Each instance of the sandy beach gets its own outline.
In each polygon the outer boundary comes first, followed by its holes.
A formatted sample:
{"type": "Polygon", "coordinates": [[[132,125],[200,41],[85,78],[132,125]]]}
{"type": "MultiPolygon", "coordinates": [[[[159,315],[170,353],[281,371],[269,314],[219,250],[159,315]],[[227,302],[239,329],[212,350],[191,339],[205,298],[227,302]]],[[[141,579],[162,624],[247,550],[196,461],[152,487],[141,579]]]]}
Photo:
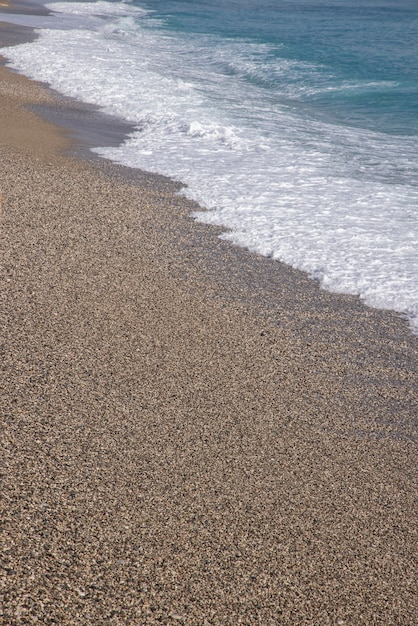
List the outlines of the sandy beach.
{"type": "MultiPolygon", "coordinates": [[[[41,86],[0,66],[0,252],[2,540],[0,624],[123,624],[371,626],[412,626],[418,622],[416,589],[417,531],[416,485],[417,339],[398,314],[366,308],[357,298],[327,293],[302,273],[219,240],[219,230],[193,221],[190,217],[195,205],[178,194],[179,186],[165,178],[83,157],[87,147],[65,127],[65,113],[72,105],[41,86]],[[28,105],[56,111],[64,129],[35,114],[28,105]]],[[[91,126],[101,124],[91,112],[91,126]]]]}

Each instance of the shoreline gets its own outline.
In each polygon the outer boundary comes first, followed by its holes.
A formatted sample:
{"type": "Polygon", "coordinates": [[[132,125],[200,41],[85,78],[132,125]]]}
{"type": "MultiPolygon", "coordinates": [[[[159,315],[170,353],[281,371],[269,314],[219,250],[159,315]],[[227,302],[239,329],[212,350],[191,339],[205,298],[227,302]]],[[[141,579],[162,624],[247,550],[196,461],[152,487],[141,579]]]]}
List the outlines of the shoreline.
{"type": "MultiPolygon", "coordinates": [[[[98,106],[84,102],[60,93],[45,83],[35,81],[53,96],[52,101],[29,104],[29,108],[43,119],[60,127],[71,140],[71,148],[67,154],[84,159],[109,163],[129,178],[138,176],[144,181],[148,179],[160,178],[173,186],[178,191],[187,186],[185,183],[172,179],[166,175],[133,168],[112,162],[91,150],[95,148],[120,145],[135,129],[136,125],[100,110],[98,106]]],[[[332,296],[351,303],[357,302],[366,309],[383,315],[382,324],[393,324],[388,320],[394,316],[402,325],[407,324],[407,332],[413,335],[418,343],[418,333],[414,332],[407,314],[393,309],[374,308],[367,304],[358,295],[327,291],[332,296]]],[[[7,12],[30,13],[34,15],[47,15],[51,12],[44,6],[44,0],[19,0],[6,3],[7,12]]],[[[4,22],[0,21],[0,28],[10,26],[11,46],[31,39],[34,28],[20,26],[4,22]]],[[[307,278],[313,284],[314,292],[317,286],[322,292],[323,286],[306,272],[280,261],[272,260],[266,257],[269,263],[282,266],[288,271],[307,278]]],[[[206,212],[205,208],[191,199],[190,204],[190,212],[206,212]]],[[[228,231],[227,227],[208,225],[215,232],[222,233],[228,231]]],[[[245,253],[257,257],[262,256],[244,248],[245,253]]],[[[269,274],[276,273],[273,268],[269,274]]],[[[227,245],[237,246],[232,242],[227,245]]],[[[5,11],[2,7],[0,13],[5,11]]]]}
{"type": "MultiPolygon", "coordinates": [[[[47,122],[61,128],[69,139],[71,147],[67,151],[67,155],[78,157],[84,160],[100,162],[104,168],[109,163],[109,168],[119,172],[130,179],[137,177],[143,181],[159,179],[172,186],[173,190],[180,191],[185,185],[162,174],[154,173],[114,163],[91,151],[92,148],[119,145],[135,129],[135,125],[103,112],[97,107],[64,95],[56,91],[47,84],[29,79],[42,87],[52,96],[51,100],[27,104],[28,108],[47,122]]],[[[319,283],[306,272],[297,269],[280,261],[272,260],[242,248],[244,258],[250,256],[255,264],[262,259],[272,268],[267,279],[258,278],[266,287],[265,292],[269,292],[268,283],[274,279],[275,269],[279,266],[292,277],[296,276],[306,280],[312,289],[312,293],[318,291],[330,295],[332,299],[341,299],[339,306],[344,307],[345,302],[367,311],[371,311],[382,320],[382,326],[396,327],[395,333],[400,331],[402,326],[407,325],[406,333],[414,336],[418,344],[418,335],[412,331],[407,316],[392,309],[376,309],[366,304],[357,295],[337,293],[323,290],[319,283]]],[[[34,14],[44,15],[49,13],[40,0],[29,3],[19,0],[6,3],[9,10],[24,13],[29,9],[34,14]]],[[[21,42],[28,41],[33,28],[17,26],[0,20],[0,28],[5,25],[10,27],[10,35],[11,45],[16,45],[21,42]]],[[[208,229],[213,233],[220,233],[228,231],[224,226],[203,225],[204,230],[208,229]]],[[[183,202],[190,204],[190,214],[194,211],[206,211],[194,201],[183,198],[183,202]]],[[[276,303],[275,299],[271,300],[266,293],[265,306],[269,309],[274,307],[276,303]]],[[[226,242],[226,247],[237,248],[235,244],[226,242]]],[[[10,68],[6,68],[14,74],[21,75],[10,68]]],[[[258,293],[254,301],[259,302],[260,294],[258,293]]],[[[252,277],[246,281],[250,290],[249,283],[252,277]]],[[[194,220],[195,225],[203,226],[194,220]]],[[[247,293],[247,297],[251,299],[251,295],[247,293]]]]}
{"type": "Polygon", "coordinates": [[[116,624],[272,624],[408,625],[418,618],[414,581],[416,573],[416,477],[417,339],[397,314],[368,308],[358,298],[325,292],[305,274],[218,239],[219,229],[196,222],[190,216],[196,205],[178,194],[179,185],[163,177],[73,155],[78,140],[33,112],[33,106],[57,106],[54,92],[0,66],[0,137],[2,212],[0,230],[2,393],[4,480],[1,499],[4,520],[3,623],[116,624]]]}
{"type": "MultiPolygon", "coordinates": [[[[94,147],[119,145],[136,126],[99,110],[99,108],[66,96],[54,90],[45,83],[33,81],[43,87],[52,97],[46,101],[31,103],[27,105],[31,110],[43,119],[60,127],[71,139],[71,150],[73,155],[78,155],[85,159],[97,159],[101,158],[90,150],[94,147]]],[[[32,41],[36,36],[33,27],[14,24],[0,19],[0,35],[2,42],[2,46],[11,46],[32,41]]],[[[15,13],[25,14],[29,11],[31,15],[48,16],[49,12],[40,1],[30,2],[17,1],[0,6],[0,14],[15,13]]],[[[0,65],[6,66],[7,58],[0,55],[0,65]]],[[[22,75],[11,68],[6,68],[17,76],[22,75]]]]}

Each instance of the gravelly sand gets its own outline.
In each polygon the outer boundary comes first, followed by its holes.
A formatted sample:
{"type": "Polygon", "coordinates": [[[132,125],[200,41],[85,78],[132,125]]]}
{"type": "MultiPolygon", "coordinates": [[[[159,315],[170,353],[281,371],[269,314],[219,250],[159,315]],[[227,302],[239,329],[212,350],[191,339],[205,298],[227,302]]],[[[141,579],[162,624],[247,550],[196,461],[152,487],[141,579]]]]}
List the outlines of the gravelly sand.
{"type": "Polygon", "coordinates": [[[53,96],[43,88],[0,67],[0,189],[2,196],[0,275],[2,470],[2,624],[64,624],[311,625],[413,625],[418,622],[416,591],[416,488],[417,340],[398,316],[365,308],[357,299],[325,293],[300,273],[217,240],[217,231],[189,219],[193,205],[176,194],[176,185],[163,178],[61,155],[71,144],[59,130],[20,108],[22,103],[52,104],[53,96]]]}

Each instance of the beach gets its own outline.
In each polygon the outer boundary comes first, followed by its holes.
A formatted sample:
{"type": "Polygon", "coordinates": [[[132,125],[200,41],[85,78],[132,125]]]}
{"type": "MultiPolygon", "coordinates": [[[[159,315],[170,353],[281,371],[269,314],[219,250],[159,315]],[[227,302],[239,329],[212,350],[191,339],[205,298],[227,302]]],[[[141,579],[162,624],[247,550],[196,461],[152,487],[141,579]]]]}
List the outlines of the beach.
{"type": "MultiPolygon", "coordinates": [[[[416,591],[416,495],[417,338],[398,314],[366,308],[357,297],[327,293],[304,274],[218,239],[221,229],[196,222],[189,216],[198,206],[178,193],[180,185],[162,177],[87,157],[87,145],[65,126],[65,112],[76,105],[0,65],[1,230],[0,234],[2,485],[2,624],[44,624],[331,625],[414,625],[418,619],[416,591]],[[34,112],[54,109],[62,127],[34,112]]],[[[91,125],[103,123],[91,111],[91,125]]]]}

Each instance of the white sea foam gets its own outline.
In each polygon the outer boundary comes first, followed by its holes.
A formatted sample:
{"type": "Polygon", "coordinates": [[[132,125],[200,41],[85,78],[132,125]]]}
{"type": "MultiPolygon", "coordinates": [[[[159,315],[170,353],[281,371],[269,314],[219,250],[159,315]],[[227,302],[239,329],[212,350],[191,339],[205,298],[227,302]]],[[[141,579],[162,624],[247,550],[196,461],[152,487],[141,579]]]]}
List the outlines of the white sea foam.
{"type": "Polygon", "coordinates": [[[105,0],[96,0],[98,1],[85,3],[79,2],[58,2],[46,4],[46,7],[52,11],[69,15],[98,16],[109,16],[113,18],[119,16],[133,15],[137,16],[146,15],[148,12],[127,2],[108,2],[105,0]]]}
{"type": "Polygon", "coordinates": [[[96,3],[55,3],[49,8],[65,14],[65,27],[42,29],[38,41],[8,49],[6,53],[14,67],[70,96],[101,106],[104,110],[137,124],[139,128],[122,146],[95,150],[107,158],[135,167],[166,174],[187,184],[184,193],[209,210],[196,212],[196,219],[228,228],[223,238],[308,272],[329,290],[360,295],[369,306],[393,309],[408,315],[412,326],[418,333],[418,199],[417,138],[390,136],[316,120],[303,109],[286,101],[293,90],[302,89],[301,74],[314,72],[316,68],[275,58],[275,80],[281,72],[288,77],[282,93],[265,92],[262,81],[269,80],[265,65],[268,46],[239,41],[223,41],[205,37],[184,39],[141,22],[147,13],[128,4],[101,1],[96,3]]]}

